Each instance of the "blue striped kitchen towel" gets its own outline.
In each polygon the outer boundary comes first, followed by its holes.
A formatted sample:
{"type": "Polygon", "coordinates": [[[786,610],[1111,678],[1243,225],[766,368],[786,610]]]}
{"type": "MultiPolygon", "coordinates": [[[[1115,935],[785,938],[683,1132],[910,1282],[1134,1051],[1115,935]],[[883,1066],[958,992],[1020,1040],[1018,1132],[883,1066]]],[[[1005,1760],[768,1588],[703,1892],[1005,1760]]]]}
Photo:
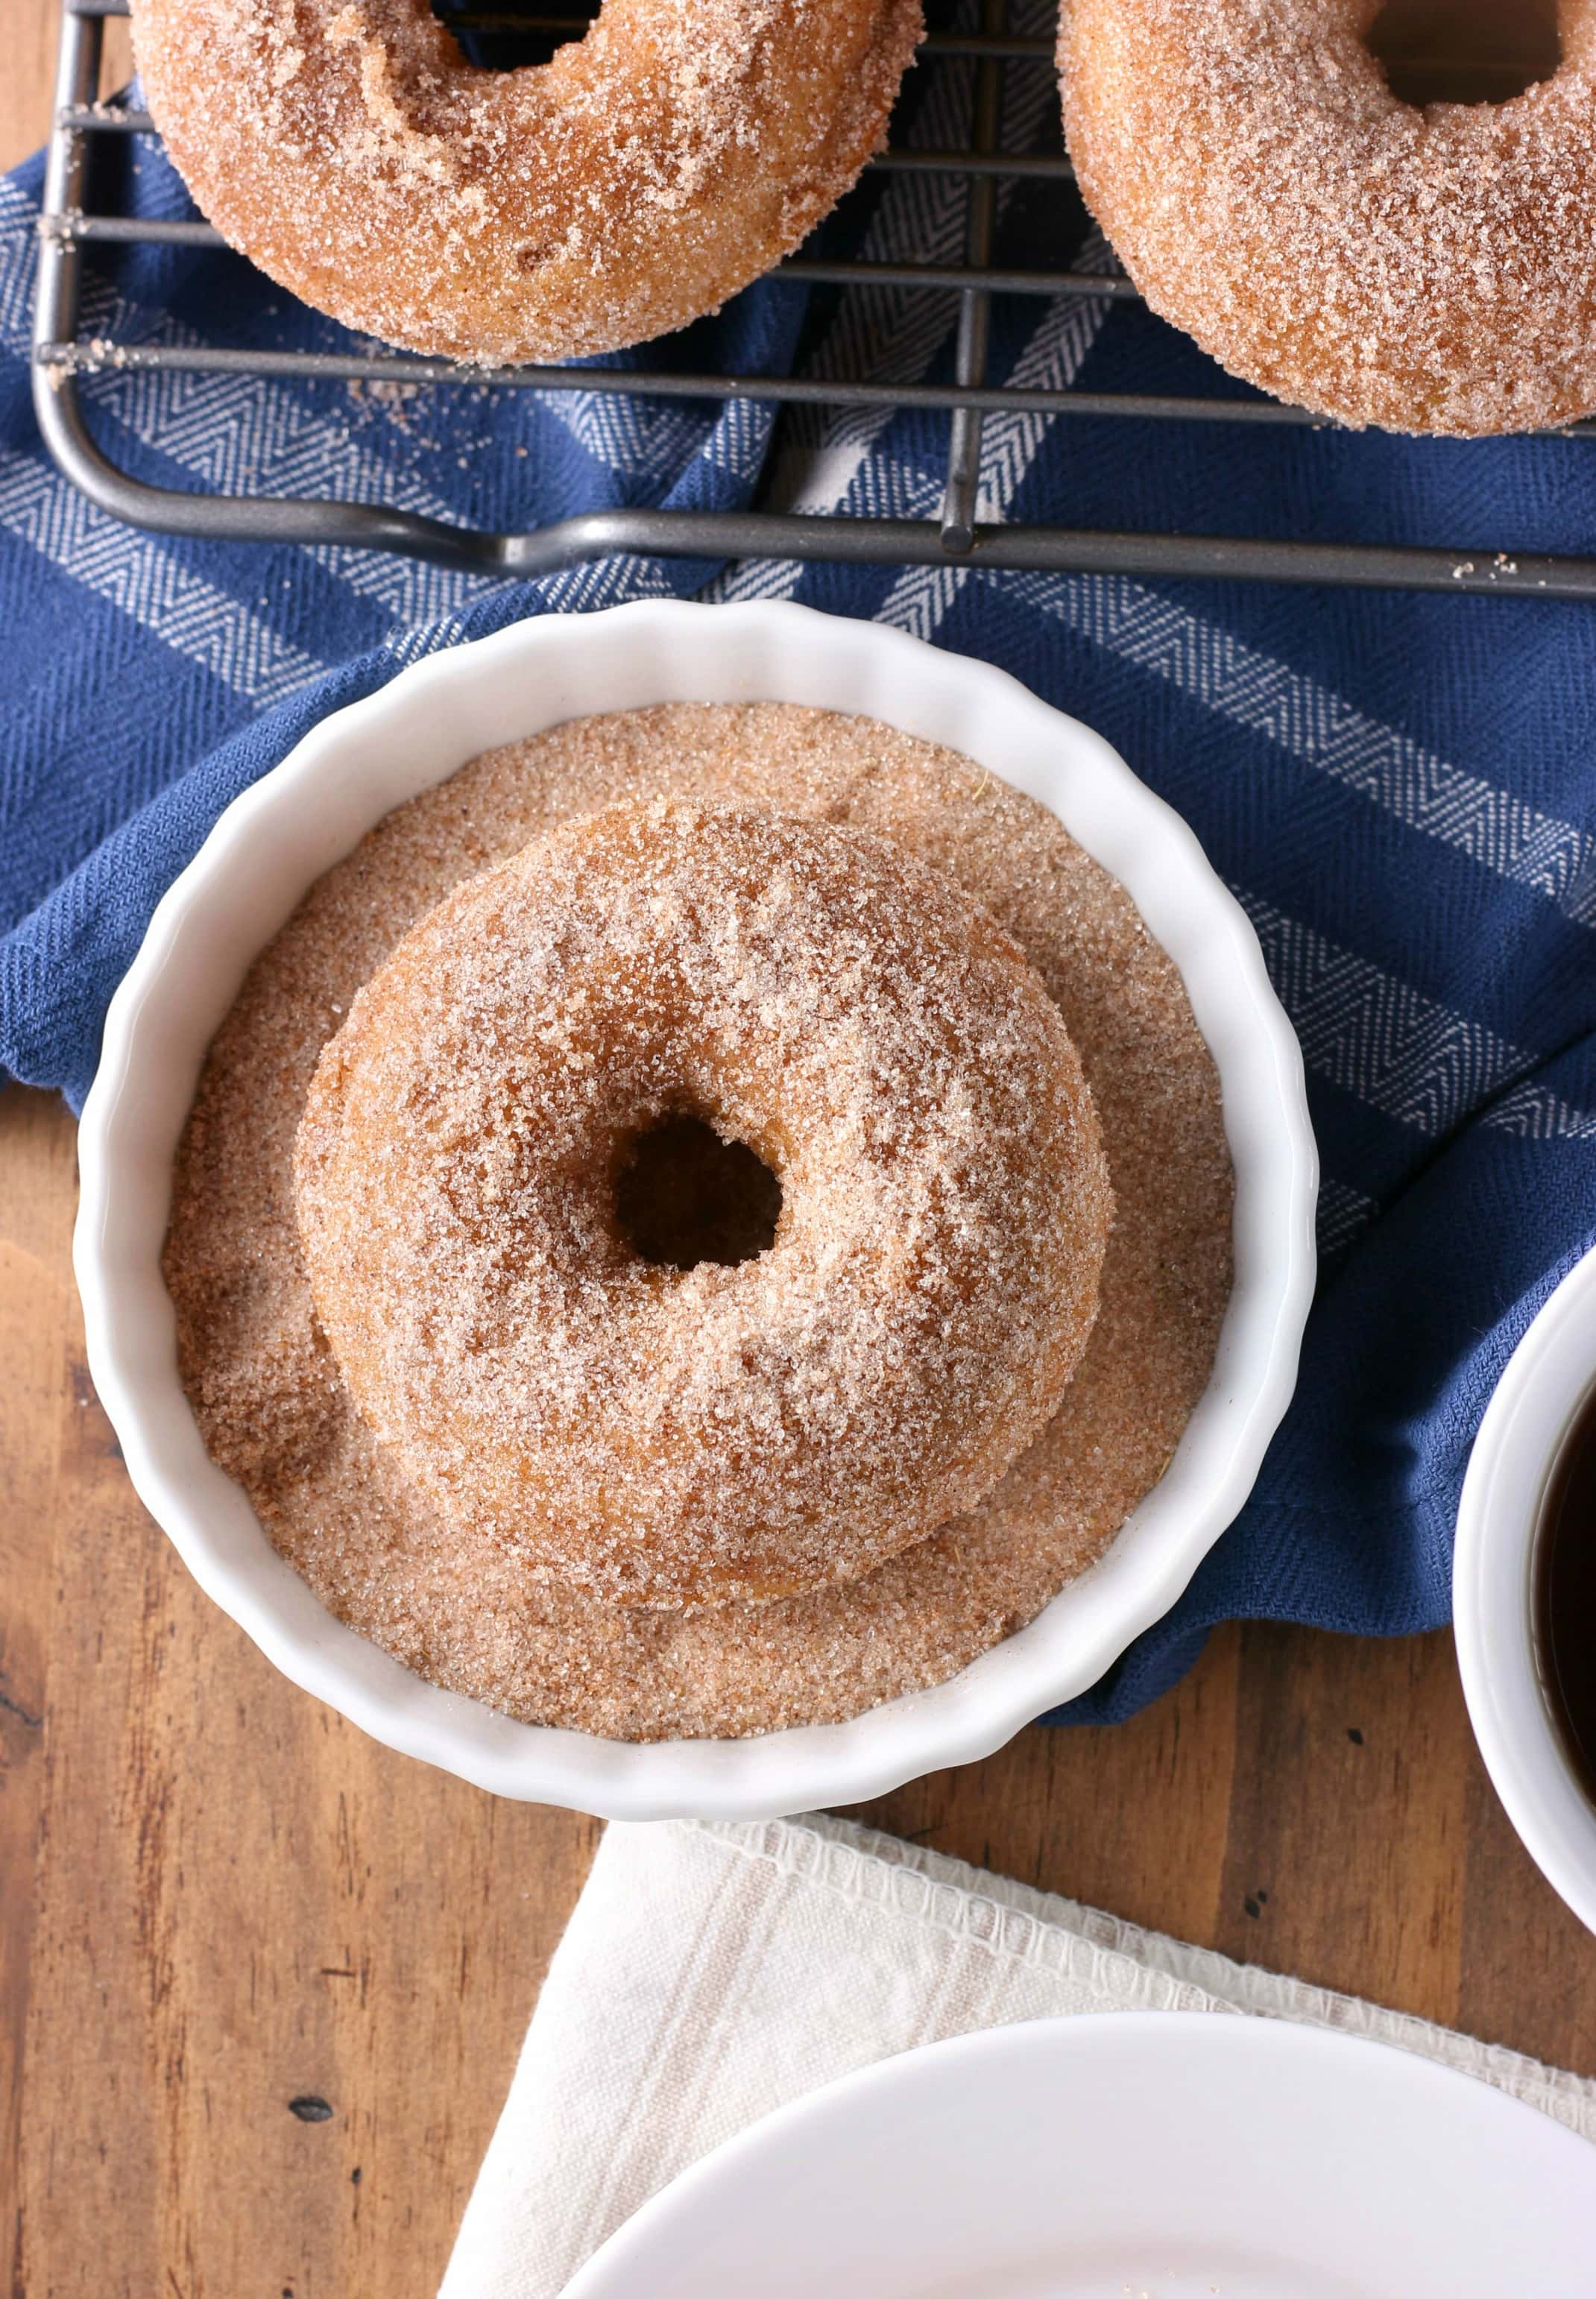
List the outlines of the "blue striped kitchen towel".
{"type": "MultiPolygon", "coordinates": [[[[1536,1307],[1596,1232],[1596,611],[1585,606],[993,572],[617,561],[524,585],[339,551],[173,542],[124,530],[70,491],[43,455],[29,411],[26,344],[40,171],[0,179],[0,1067],[80,1100],[93,1075],[104,1009],[158,898],[227,802],[329,710],[372,690],[416,657],[529,614],[670,592],[805,600],[991,660],[1097,727],[1185,815],[1251,917],[1306,1055],[1323,1161],[1322,1272],[1297,1398],[1248,1507],[1176,1609],[1064,1717],[1123,1717],[1174,1681],[1218,1620],[1287,1617],[1364,1633],[1417,1631],[1448,1617],[1451,1535],[1466,1454],[1491,1386],[1536,1307]]],[[[752,496],[898,516],[933,510],[943,472],[943,422],[880,409],[769,416],[748,406],[260,384],[247,377],[127,373],[88,383],[93,425],[116,459],[160,485],[376,498],[471,523],[528,527],[579,508],[643,502],[719,506],[752,496]]],[[[1596,442],[1452,443],[1020,415],[988,421],[981,483],[991,514],[1070,523],[1584,552],[1596,546],[1596,442]]],[[[766,282],[662,355],[909,382],[951,373],[952,299],[886,288],[845,303],[766,282]]],[[[90,327],[132,340],[307,345],[341,338],[230,255],[136,249],[96,272],[90,327]]],[[[1133,305],[1064,301],[999,305],[993,371],[1019,382],[1191,393],[1234,390],[1185,341],[1133,305]]],[[[872,253],[956,261],[965,224],[957,181],[894,174],[852,202],[843,226],[872,253]]],[[[1019,184],[1005,197],[1003,252],[1017,261],[1059,247],[1059,188],[1019,184]]],[[[945,63],[915,76],[907,133],[933,147],[957,140],[968,92],[945,63]]],[[[1021,150],[1046,134],[1056,95],[1041,70],[1010,74],[1002,143],[1021,150]]],[[[187,212],[159,150],[141,140],[121,163],[143,212],[187,212]]],[[[1079,215],[1080,264],[1106,257],[1079,215]]]]}

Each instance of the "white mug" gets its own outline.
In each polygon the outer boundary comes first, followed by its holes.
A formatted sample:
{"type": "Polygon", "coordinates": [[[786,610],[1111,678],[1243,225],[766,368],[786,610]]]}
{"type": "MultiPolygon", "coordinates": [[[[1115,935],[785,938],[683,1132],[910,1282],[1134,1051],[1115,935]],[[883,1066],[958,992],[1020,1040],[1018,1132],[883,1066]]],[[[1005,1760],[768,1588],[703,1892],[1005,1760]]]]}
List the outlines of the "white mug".
{"type": "Polygon", "coordinates": [[[1596,1933],[1596,1805],[1586,1792],[1543,1685],[1536,1628],[1536,1580],[1541,1537],[1569,1438],[1596,1398],[1596,1249],[1571,1269],[1542,1308],[1515,1351],[1481,1423],[1462,1492],[1453,1567],[1454,1620],[1459,1665],[1472,1726],[1492,1783],[1516,1830],[1543,1874],[1587,1928],[1596,1933]]]}

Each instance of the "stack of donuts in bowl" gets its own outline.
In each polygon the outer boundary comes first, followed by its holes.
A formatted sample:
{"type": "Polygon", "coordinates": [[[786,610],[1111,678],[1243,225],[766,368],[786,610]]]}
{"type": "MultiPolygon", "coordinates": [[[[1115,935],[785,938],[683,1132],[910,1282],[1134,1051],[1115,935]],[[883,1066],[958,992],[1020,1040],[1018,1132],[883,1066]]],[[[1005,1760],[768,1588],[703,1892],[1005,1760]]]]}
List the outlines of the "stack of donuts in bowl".
{"type": "Polygon", "coordinates": [[[987,1749],[1093,1679],[1172,1603],[1243,1499],[1289,1393],[1311,1283],[1315,1163],[1299,1055],[1250,926],[1184,826],[1099,740],[995,671],[883,629],[786,608],[657,604],[532,621],[411,668],[378,696],[335,714],[229,810],[162,905],[114,1006],[84,1125],[78,1262],[95,1374],[140,1492],[205,1585],[288,1672],[384,1739],[500,1789],[613,1814],[770,1813],[844,1800],[987,1749]]]}
{"type": "Polygon", "coordinates": [[[316,1067],[296,1134],[295,1209],[315,1314],[357,1407],[454,1524],[514,1553],[526,1573],[622,1606],[669,1608],[797,1597],[864,1576],[978,1504],[1056,1414],[1094,1324],[1113,1201],[1093,1100],[1060,1014],[1018,946],[944,876],[852,826],[748,807],[627,799],[553,827],[428,910],[362,991],[316,1067]],[[755,1235],[699,1239],[728,1148],[752,1154],[775,1202],[755,1235]]]}
{"type": "MultiPolygon", "coordinates": [[[[919,0],[604,0],[588,30],[540,62],[499,71],[473,66],[421,0],[133,0],[136,49],[154,119],[196,200],[229,242],[311,304],[388,343],[484,364],[558,360],[631,345],[705,315],[797,247],[882,145],[894,102],[923,30],[919,0]]],[[[1370,45],[1382,0],[1061,0],[1058,54],[1068,142],[1082,193],[1145,300],[1240,378],[1341,423],[1467,436],[1564,425],[1596,409],[1596,4],[1561,0],[1557,66],[1505,102],[1407,102],[1370,45]]]]}

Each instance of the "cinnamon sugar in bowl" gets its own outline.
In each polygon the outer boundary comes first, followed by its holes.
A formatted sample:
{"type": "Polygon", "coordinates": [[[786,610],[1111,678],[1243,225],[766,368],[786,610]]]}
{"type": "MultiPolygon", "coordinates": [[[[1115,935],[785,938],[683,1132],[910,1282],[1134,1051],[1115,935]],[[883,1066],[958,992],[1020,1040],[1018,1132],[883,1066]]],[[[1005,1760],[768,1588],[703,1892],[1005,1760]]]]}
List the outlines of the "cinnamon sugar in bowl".
{"type": "Polygon", "coordinates": [[[377,696],[334,714],[228,810],[161,905],[108,1017],[101,1067],[84,1114],[76,1258],[93,1374],[140,1494],[203,1585],[290,1677],[385,1742],[496,1791],[621,1817],[760,1817],[865,1798],[928,1770],[985,1755],[1036,1714],[1085,1689],[1173,1602],[1243,1499],[1290,1394],[1312,1281],[1316,1164],[1298,1050],[1247,922],[1182,824],[1099,739],[998,672],[884,628],[781,605],[643,603],[586,617],[544,617],[414,666],[377,696]],[[406,928],[454,884],[554,821],[652,790],[760,803],[889,835],[963,884],[1024,948],[1061,1009],[1096,1096],[1117,1206],[1098,1326],[1055,1423],[969,1515],[845,1589],[671,1619],[528,1588],[428,1516],[317,1358],[282,1180],[305,1078],[348,999],[406,928]],[[1159,1189],[1174,1158],[1191,1188],[1159,1189]]]}

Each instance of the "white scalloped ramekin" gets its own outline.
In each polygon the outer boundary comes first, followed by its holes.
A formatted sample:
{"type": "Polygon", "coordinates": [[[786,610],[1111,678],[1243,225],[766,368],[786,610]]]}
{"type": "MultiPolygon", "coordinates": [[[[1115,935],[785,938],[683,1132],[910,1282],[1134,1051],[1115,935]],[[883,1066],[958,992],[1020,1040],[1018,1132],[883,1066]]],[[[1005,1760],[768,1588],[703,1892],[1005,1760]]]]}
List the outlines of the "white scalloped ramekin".
{"type": "Polygon", "coordinates": [[[332,714],[228,809],[161,904],[107,1017],[102,1060],[80,1127],[81,1203],[74,1245],[92,1374],[138,1492],[204,1589],[289,1677],[380,1740],[496,1792],[621,1817],[761,1818],[860,1800],[931,1770],[985,1756],[1041,1711],[1085,1689],[1175,1601],[1245,1498],[1291,1393],[1313,1280],[1317,1162],[1297,1041],[1270,987],[1253,930],[1185,826],[1094,733],[1042,702],[1005,674],[885,627],[782,604],[640,602],[591,615],[537,618],[413,665],[378,694],[332,714]],[[1022,1631],[936,1689],[895,1699],[852,1721],[745,1739],[628,1744],[526,1724],[428,1683],[335,1619],[272,1548],[242,1490],[209,1458],[176,1373],[174,1315],[160,1273],[173,1158],[205,1050],[252,961],[311,886],[384,815],[484,751],[580,715],[663,702],[777,700],[867,715],[962,751],[1053,809],[1076,839],[1122,882],[1180,971],[1218,1069],[1235,1177],[1235,1280],[1211,1381],[1164,1476],[1103,1557],[1022,1631]]]}

